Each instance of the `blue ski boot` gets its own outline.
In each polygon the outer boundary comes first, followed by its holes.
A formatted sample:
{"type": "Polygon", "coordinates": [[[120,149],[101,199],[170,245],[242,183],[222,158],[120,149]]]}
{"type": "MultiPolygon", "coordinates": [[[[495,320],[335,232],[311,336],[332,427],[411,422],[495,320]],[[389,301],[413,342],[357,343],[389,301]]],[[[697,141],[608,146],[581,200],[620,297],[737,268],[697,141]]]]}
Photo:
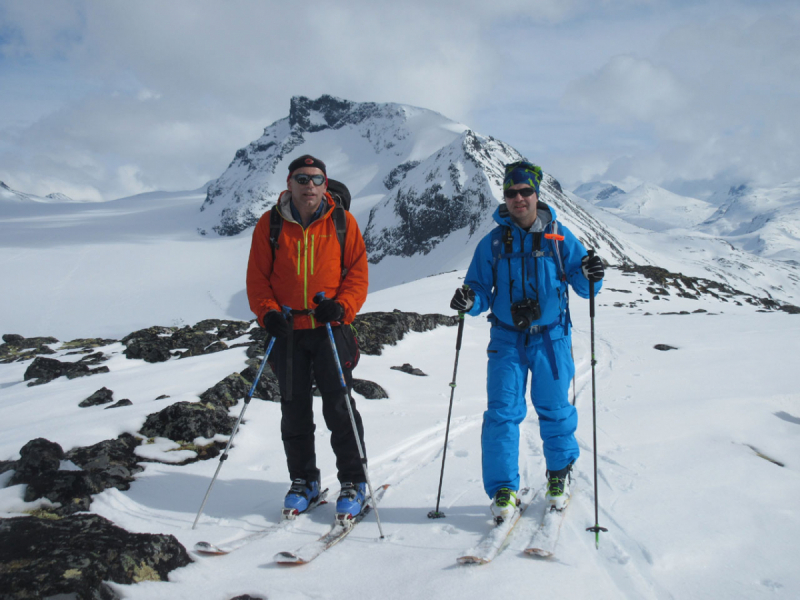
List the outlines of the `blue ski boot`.
{"type": "Polygon", "coordinates": [[[319,481],[314,481],[308,482],[302,478],[293,480],[289,491],[285,497],[283,515],[288,518],[292,518],[298,514],[305,512],[309,507],[309,505],[317,501],[320,493],[320,486],[319,481]]]}
{"type": "Polygon", "coordinates": [[[336,513],[340,515],[348,515],[353,518],[360,513],[364,505],[366,494],[366,483],[361,483],[343,482],[341,485],[341,491],[336,504],[336,513]]]}

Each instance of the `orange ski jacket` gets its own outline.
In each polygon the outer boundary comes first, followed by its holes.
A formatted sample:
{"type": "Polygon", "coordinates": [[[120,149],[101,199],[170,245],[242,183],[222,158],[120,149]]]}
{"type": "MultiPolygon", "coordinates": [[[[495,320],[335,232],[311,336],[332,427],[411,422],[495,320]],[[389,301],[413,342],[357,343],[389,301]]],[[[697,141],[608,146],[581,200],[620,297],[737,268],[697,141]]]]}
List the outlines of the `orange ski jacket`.
{"type": "MultiPolygon", "coordinates": [[[[284,220],[274,253],[270,242],[270,216],[268,211],[261,216],[253,233],[246,278],[249,306],[262,326],[264,317],[269,310],[281,311],[283,306],[296,310],[314,309],[313,296],[322,291],[326,297],[334,299],[344,307],[345,315],[342,323],[351,323],[366,300],[368,285],[368,265],[365,244],[356,220],[349,212],[345,211],[347,232],[345,240],[344,261],[345,274],[343,278],[341,250],[332,213],[335,203],[327,192],[323,200],[327,205],[322,215],[305,229],[293,218],[290,205],[291,194],[287,189],[279,197],[277,209],[284,220]]],[[[294,329],[311,329],[322,325],[311,315],[296,315],[294,319],[294,329]]]]}

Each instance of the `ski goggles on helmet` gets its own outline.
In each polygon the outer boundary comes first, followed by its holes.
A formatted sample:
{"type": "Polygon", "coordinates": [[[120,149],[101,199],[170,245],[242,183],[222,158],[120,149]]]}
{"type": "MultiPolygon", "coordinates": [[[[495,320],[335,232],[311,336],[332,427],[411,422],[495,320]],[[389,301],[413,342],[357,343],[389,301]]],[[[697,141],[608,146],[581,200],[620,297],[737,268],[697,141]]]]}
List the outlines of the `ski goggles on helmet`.
{"type": "Polygon", "coordinates": [[[321,186],[325,182],[326,178],[325,176],[320,174],[310,175],[302,173],[296,173],[292,177],[297,183],[301,185],[305,185],[311,182],[316,186],[321,186]]]}
{"type": "Polygon", "coordinates": [[[532,187],[525,187],[527,188],[515,189],[505,189],[503,192],[504,197],[508,199],[515,198],[518,194],[525,198],[532,196],[536,190],[532,187]]]}

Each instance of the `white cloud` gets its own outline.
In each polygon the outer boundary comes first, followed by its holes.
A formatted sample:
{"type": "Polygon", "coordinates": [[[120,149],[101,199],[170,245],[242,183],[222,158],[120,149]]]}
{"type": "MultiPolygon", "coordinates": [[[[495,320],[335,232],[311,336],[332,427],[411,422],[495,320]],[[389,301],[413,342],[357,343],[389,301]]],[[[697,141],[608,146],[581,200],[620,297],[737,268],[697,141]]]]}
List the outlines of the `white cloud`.
{"type": "Polygon", "coordinates": [[[430,108],[508,142],[565,178],[567,185],[605,167],[662,180],[735,169],[753,176],[781,179],[800,161],[800,127],[793,118],[800,95],[800,46],[798,9],[789,0],[765,0],[756,7],[742,0],[669,0],[538,0],[369,2],[365,0],[311,2],[184,0],[117,3],[70,0],[46,4],[7,0],[0,4],[0,112],[0,179],[34,184],[33,194],[62,190],[41,187],[59,182],[107,199],[147,189],[184,189],[198,187],[224,170],[236,150],[258,137],[263,127],[288,114],[290,96],[331,94],[356,101],[401,102],[430,108]],[[121,168],[136,175],[120,177],[121,168]]]}
{"type": "Polygon", "coordinates": [[[676,76],[668,69],[657,66],[648,60],[639,59],[631,56],[617,56],[612,59],[598,72],[573,83],[568,89],[564,99],[568,103],[584,111],[595,114],[606,120],[616,123],[626,123],[632,121],[653,122],[668,118],[688,105],[691,95],[676,76]]]}

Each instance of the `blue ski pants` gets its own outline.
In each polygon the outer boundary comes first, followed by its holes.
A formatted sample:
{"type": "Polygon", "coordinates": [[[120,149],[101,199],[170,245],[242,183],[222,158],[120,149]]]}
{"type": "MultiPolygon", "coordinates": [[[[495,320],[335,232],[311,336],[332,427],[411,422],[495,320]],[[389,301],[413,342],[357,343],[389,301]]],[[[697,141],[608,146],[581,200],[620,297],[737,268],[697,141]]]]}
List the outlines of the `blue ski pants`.
{"type": "Polygon", "coordinates": [[[519,463],[519,426],[527,414],[526,395],[529,371],[531,375],[530,397],[538,418],[547,470],[561,470],[579,457],[579,447],[574,435],[577,428],[577,411],[569,402],[569,389],[575,370],[571,354],[571,338],[568,336],[552,340],[553,353],[548,352],[542,335],[528,335],[496,326],[491,328],[491,337],[488,349],[488,368],[487,385],[488,407],[484,414],[482,432],[482,465],[484,488],[490,498],[503,486],[517,491],[520,486],[519,463]],[[558,376],[556,380],[551,359],[548,355],[555,358],[558,376]]]}

